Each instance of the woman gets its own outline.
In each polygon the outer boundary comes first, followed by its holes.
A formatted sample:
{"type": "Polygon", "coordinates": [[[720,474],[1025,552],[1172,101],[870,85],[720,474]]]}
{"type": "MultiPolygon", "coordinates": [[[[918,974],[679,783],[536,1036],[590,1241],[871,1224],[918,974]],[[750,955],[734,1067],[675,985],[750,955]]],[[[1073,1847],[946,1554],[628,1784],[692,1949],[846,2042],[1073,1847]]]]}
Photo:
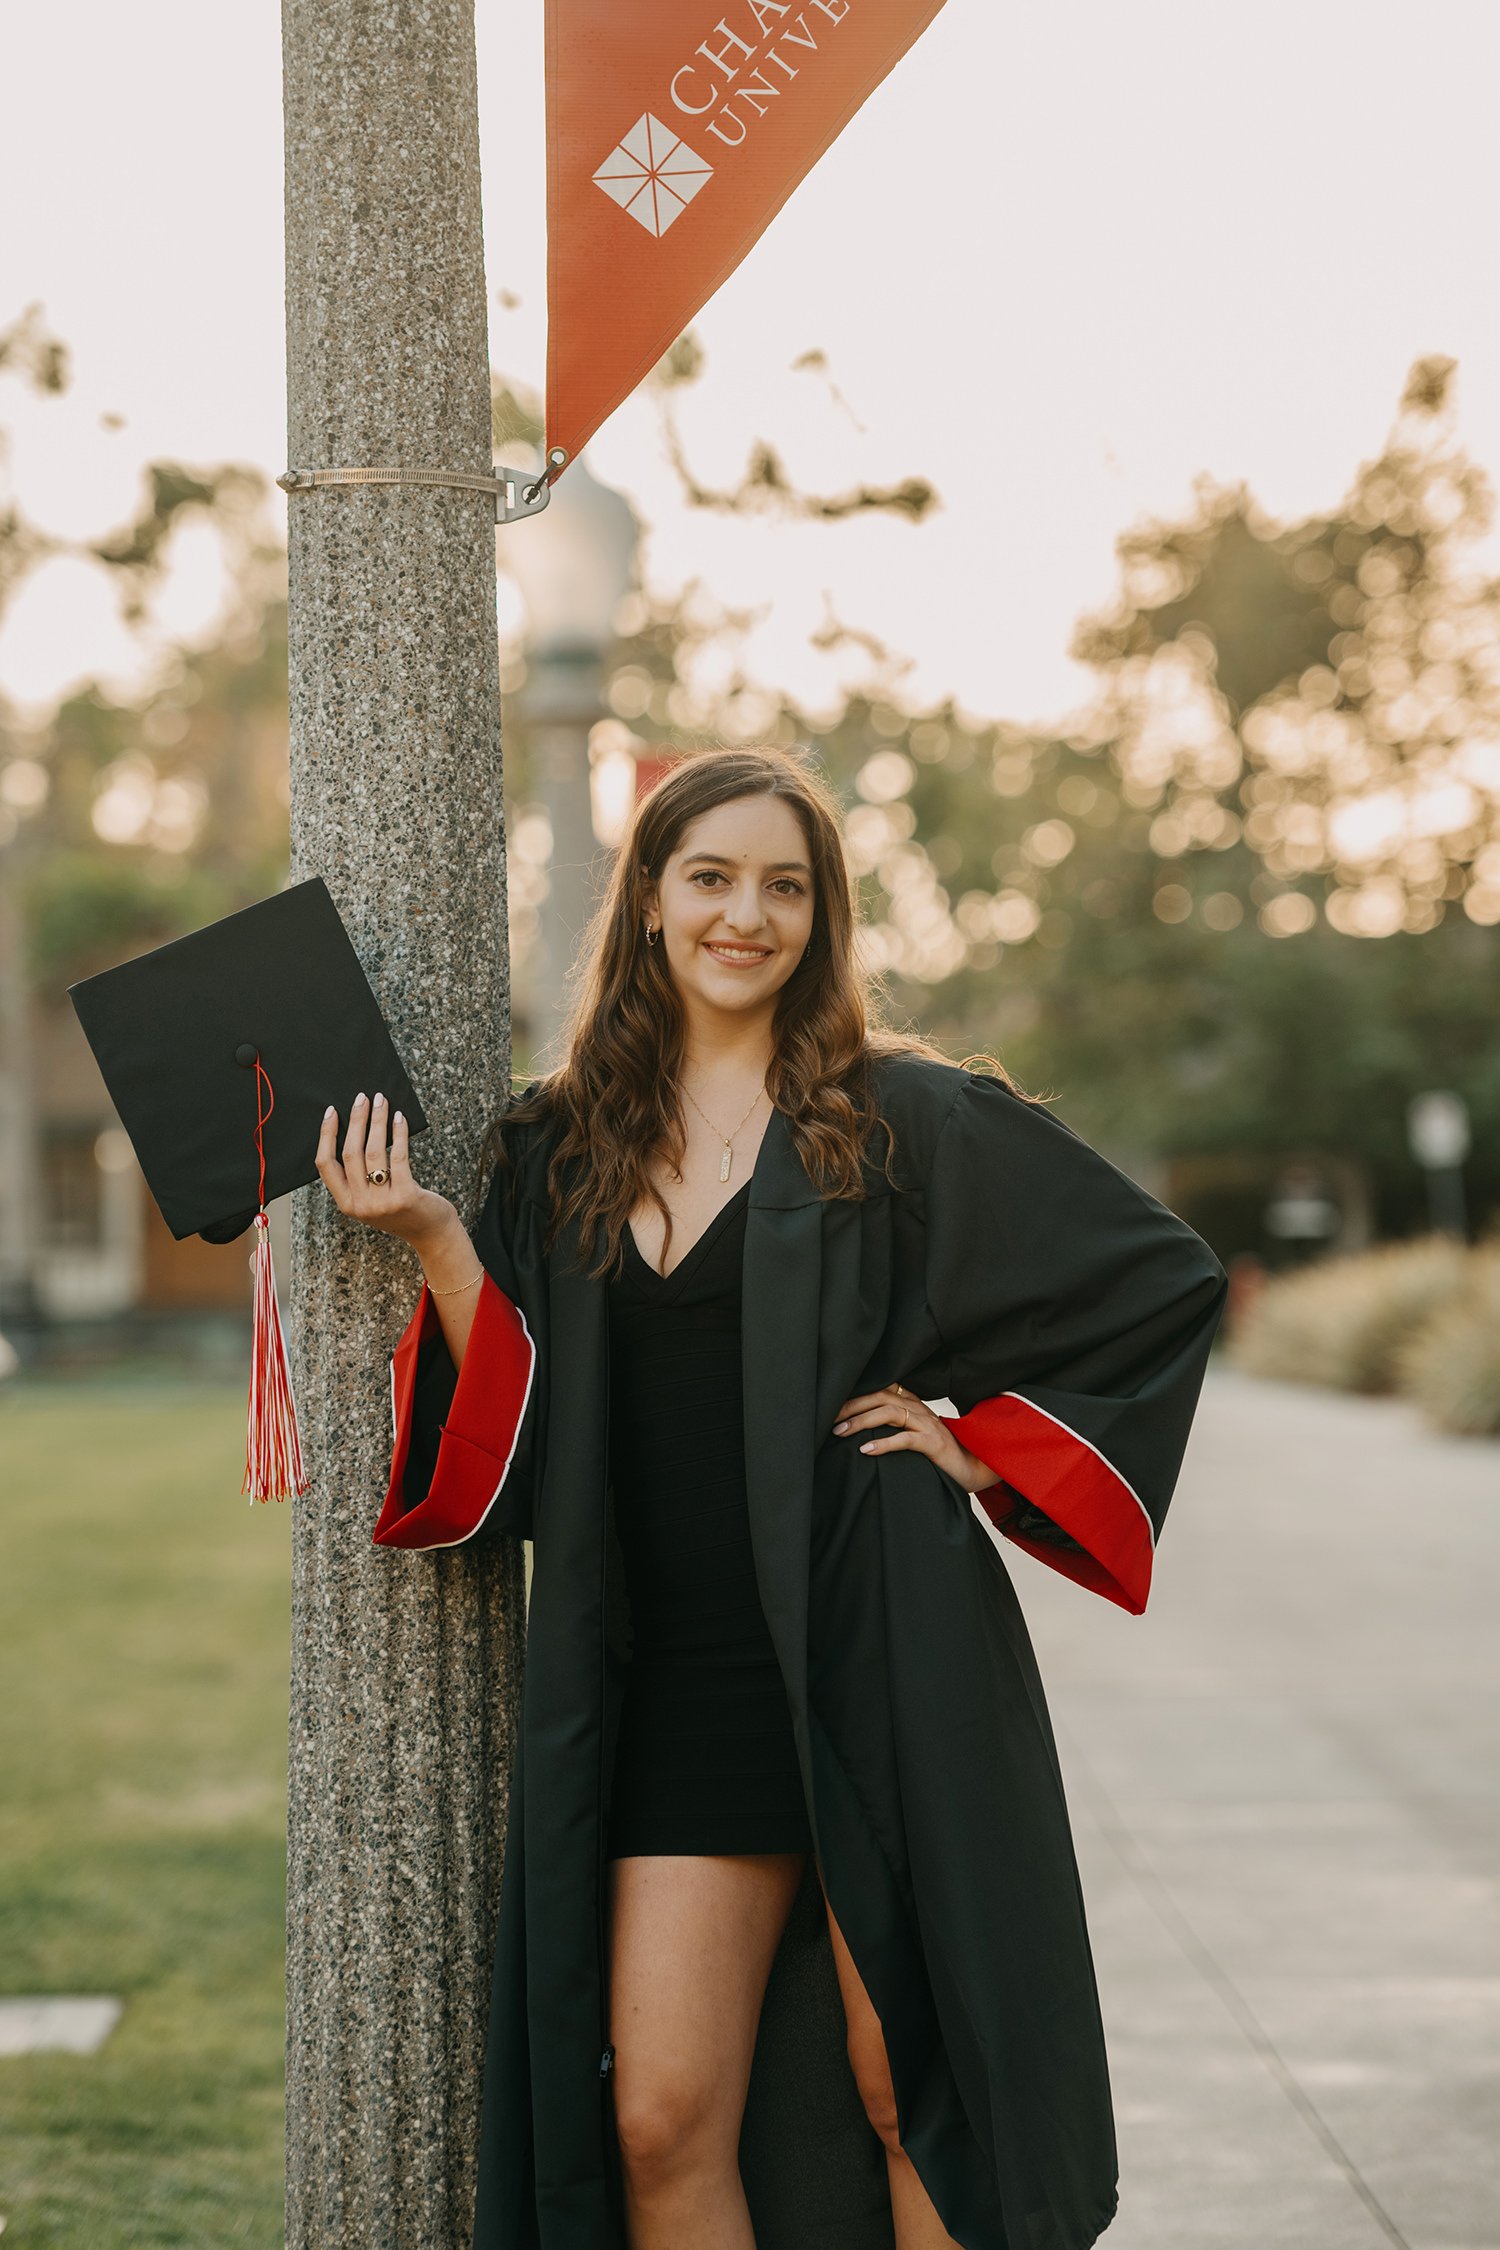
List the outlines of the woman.
{"type": "Polygon", "coordinates": [[[1028,1640],[993,1531],[1138,1612],[1223,1298],[1223,1272],[1197,1236],[998,1076],[958,1069],[920,1041],[868,1027],[837,806],[804,753],[712,750],[681,761],[638,808],[588,944],[563,1065],[496,1121],[489,1186],[475,1228],[411,1177],[405,1122],[360,1101],[340,1149],[329,1117],[317,1163],[341,1210],[405,1238],[422,1261],[423,1293],[393,1357],[394,1460],[376,1543],[415,1550],[496,1532],[535,1538],[524,1701],[500,1908],[475,2240],[481,2250],[933,2250],[1085,2250],[1115,2210],[1115,2154],[1098,2002],[1055,1752],[1028,1640]]]}

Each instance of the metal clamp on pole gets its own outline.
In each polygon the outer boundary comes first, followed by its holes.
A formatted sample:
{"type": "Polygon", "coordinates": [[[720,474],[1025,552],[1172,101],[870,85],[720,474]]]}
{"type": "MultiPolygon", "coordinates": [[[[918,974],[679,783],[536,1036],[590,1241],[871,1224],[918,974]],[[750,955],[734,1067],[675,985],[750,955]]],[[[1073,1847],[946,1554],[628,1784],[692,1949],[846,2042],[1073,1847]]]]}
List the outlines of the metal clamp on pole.
{"type": "Polygon", "coordinates": [[[384,467],[346,467],[322,469],[289,469],[275,480],[288,494],[326,487],[382,486],[408,486],[456,489],[494,494],[496,523],[504,524],[540,513],[550,500],[549,472],[554,477],[566,463],[566,455],[557,447],[548,454],[547,467],[539,472],[500,467],[491,475],[455,471],[384,467]]]}

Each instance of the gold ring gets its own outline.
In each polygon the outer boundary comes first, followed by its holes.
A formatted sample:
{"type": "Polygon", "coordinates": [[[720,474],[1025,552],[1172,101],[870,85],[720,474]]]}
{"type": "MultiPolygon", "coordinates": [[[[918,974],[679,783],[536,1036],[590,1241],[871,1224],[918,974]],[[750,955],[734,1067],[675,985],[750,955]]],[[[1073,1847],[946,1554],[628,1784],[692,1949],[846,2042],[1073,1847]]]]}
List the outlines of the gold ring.
{"type": "Polygon", "coordinates": [[[383,1167],[374,1171],[366,1171],[367,1183],[373,1185],[385,1184],[389,1175],[383,1167]]]}

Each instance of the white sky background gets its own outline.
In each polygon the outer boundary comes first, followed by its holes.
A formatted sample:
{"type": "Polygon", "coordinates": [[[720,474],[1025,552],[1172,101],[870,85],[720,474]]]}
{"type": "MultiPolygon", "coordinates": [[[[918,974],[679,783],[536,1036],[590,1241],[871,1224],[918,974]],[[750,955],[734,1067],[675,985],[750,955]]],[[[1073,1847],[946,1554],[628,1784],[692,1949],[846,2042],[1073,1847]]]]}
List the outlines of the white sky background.
{"type": "MultiPolygon", "coordinates": [[[[907,694],[1028,721],[1061,716],[1088,686],[1065,652],[1075,619],[1114,590],[1113,538],[1138,515],[1181,509],[1197,471],[1247,481],[1281,513],[1329,505],[1385,435],[1410,361],[1435,350],[1458,358],[1460,432],[1500,483],[1500,306],[1493,247],[1500,202],[1500,12],[1487,0],[1263,0],[1252,10],[1225,0],[1055,0],[1045,10],[951,0],[694,324],[709,357],[705,379],[680,399],[690,455],[702,481],[734,483],[755,437],[769,438],[809,489],[930,476],[946,504],[926,525],[768,526],[686,510],[661,456],[654,407],[638,393],[590,444],[590,467],[632,496],[648,523],[647,580],[668,588],[699,574],[726,604],[766,607],[750,653],[758,676],[816,698],[830,674],[805,645],[826,608],[915,658],[907,694]],[[793,359],[818,346],[863,429],[793,359]]],[[[47,405],[0,387],[17,493],[30,516],[70,536],[103,530],[133,507],[139,466],[153,455],[284,468],[279,11],[272,3],[206,9],[200,0],[58,1],[11,15],[0,123],[0,325],[38,298],[75,355],[73,392],[47,405]]],[[[540,389],[544,366],[541,0],[478,0],[492,363],[540,389]]],[[[141,667],[95,574],[58,564],[19,600],[0,636],[0,687],[32,707],[100,668],[122,687],[141,667]]],[[[204,543],[186,536],[163,622],[188,631],[211,618],[219,591],[204,543]]]]}

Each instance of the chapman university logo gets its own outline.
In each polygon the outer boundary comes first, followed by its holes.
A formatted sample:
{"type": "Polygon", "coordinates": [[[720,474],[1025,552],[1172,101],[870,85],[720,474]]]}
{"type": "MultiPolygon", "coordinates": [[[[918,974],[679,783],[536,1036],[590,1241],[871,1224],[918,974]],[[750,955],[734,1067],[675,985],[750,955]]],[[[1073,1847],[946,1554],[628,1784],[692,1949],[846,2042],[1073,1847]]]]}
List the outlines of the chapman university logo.
{"type": "MultiPolygon", "coordinates": [[[[698,128],[732,149],[744,144],[758,121],[789,96],[795,106],[795,83],[810,69],[815,76],[828,60],[830,36],[849,14],[853,0],[738,0],[671,78],[662,104],[700,122],[698,128]]],[[[595,183],[654,237],[661,238],[713,174],[713,168],[654,114],[644,113],[593,175],[595,183]]]]}
{"type": "Polygon", "coordinates": [[[711,176],[713,168],[654,116],[647,112],[639,119],[593,176],[596,184],[655,237],[662,236],[711,176]]]}

